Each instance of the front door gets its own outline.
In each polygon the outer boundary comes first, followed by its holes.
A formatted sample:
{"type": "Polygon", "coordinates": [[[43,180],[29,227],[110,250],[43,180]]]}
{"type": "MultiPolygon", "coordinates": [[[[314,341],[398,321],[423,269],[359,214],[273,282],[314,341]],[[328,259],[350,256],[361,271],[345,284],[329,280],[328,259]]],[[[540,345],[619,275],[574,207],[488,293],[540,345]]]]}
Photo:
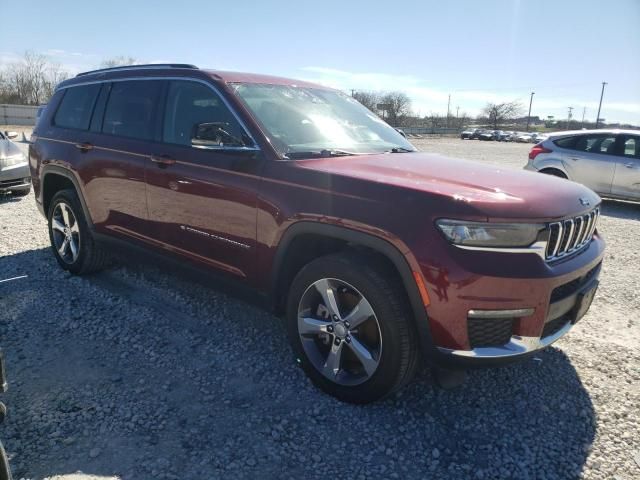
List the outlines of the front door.
{"type": "Polygon", "coordinates": [[[612,190],[612,194],[618,197],[636,199],[640,199],[640,135],[620,135],[618,155],[612,190]]]}
{"type": "Polygon", "coordinates": [[[209,265],[240,278],[251,277],[255,261],[256,243],[256,207],[261,168],[263,163],[260,151],[220,96],[210,85],[189,80],[177,80],[168,82],[161,142],[156,145],[146,169],[147,199],[151,229],[160,247],[197,262],[209,265]]]}

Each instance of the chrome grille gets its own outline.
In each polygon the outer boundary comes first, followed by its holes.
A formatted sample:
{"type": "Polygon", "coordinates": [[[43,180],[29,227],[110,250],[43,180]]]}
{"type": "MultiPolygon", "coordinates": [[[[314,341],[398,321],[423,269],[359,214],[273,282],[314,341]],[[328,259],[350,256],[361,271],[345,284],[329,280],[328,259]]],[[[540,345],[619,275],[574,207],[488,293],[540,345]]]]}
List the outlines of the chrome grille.
{"type": "Polygon", "coordinates": [[[598,207],[589,213],[559,222],[549,223],[549,238],[546,250],[546,260],[549,261],[555,260],[570,254],[580,249],[588,244],[592,238],[600,212],[598,207]]]}

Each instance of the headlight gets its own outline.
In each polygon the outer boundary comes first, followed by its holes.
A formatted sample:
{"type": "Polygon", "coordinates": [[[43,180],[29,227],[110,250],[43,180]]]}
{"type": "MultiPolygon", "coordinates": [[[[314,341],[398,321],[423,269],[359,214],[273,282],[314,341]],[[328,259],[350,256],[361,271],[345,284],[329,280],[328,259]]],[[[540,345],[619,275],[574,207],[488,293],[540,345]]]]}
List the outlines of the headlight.
{"type": "Polygon", "coordinates": [[[481,247],[493,247],[497,248],[514,247],[527,247],[535,242],[540,231],[544,229],[544,225],[536,224],[519,224],[497,223],[474,222],[444,219],[440,219],[435,223],[448,240],[457,245],[481,247]]]}
{"type": "Polygon", "coordinates": [[[20,154],[16,154],[11,156],[5,157],[0,157],[0,168],[2,167],[6,167],[18,164],[23,162],[27,160],[26,159],[25,157],[21,152],[20,154]]]}

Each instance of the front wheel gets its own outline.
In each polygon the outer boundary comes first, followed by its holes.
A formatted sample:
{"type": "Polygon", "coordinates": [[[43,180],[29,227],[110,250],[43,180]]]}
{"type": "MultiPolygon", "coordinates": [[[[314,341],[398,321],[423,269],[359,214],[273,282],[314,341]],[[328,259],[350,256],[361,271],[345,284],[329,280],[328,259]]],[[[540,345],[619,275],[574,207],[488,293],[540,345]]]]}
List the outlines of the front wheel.
{"type": "Polygon", "coordinates": [[[411,322],[411,313],[406,296],[392,272],[374,261],[355,252],[330,255],[312,261],[299,272],[292,283],[288,300],[287,316],[289,337],[297,359],[314,384],[326,392],[345,402],[364,404],[371,402],[393,393],[411,380],[417,365],[418,350],[411,322]]]}

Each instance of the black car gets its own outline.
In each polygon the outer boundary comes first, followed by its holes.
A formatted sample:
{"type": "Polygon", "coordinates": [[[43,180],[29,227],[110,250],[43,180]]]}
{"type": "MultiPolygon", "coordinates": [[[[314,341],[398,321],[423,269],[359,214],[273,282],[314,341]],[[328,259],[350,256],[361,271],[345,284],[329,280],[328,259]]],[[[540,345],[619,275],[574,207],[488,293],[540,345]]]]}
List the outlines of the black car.
{"type": "Polygon", "coordinates": [[[491,141],[496,140],[496,136],[498,131],[484,130],[478,135],[478,140],[491,141]]]}
{"type": "Polygon", "coordinates": [[[467,129],[462,132],[461,133],[460,138],[463,139],[476,139],[478,138],[478,134],[481,130],[477,128],[473,128],[475,129],[467,129]]]}

